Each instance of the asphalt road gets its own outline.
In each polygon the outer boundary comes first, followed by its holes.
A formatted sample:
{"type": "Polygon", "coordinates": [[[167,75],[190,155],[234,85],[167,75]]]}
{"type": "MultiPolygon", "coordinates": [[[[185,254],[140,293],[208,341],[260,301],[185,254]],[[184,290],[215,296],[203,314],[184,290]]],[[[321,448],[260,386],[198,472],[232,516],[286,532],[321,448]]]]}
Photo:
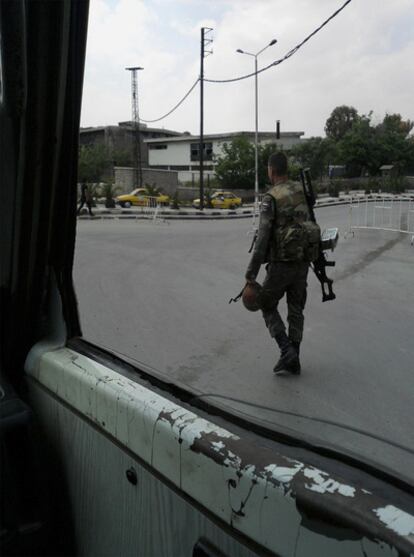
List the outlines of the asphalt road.
{"type": "Polygon", "coordinates": [[[335,281],[336,301],[322,303],[319,283],[310,271],[304,335],[301,376],[274,376],[272,369],[278,358],[277,344],[269,337],[260,313],[248,313],[240,303],[228,305],[228,300],[240,291],[249,254],[251,220],[152,223],[144,221],[79,221],[74,273],[84,337],[90,341],[128,356],[198,391],[212,396],[211,400],[272,427],[298,431],[306,438],[320,440],[324,445],[335,446],[395,472],[414,484],[414,250],[407,235],[362,229],[353,236],[344,237],[348,220],[348,207],[340,206],[319,209],[316,214],[321,226],[340,226],[341,238],[333,257],[338,264],[327,272],[335,281]]]}

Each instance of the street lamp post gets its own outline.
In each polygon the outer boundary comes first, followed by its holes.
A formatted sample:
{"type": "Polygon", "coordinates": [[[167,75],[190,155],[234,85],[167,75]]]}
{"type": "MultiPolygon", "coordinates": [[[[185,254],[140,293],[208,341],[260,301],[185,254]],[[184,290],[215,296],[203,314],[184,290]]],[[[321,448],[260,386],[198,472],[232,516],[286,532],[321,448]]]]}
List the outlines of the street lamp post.
{"type": "Polygon", "coordinates": [[[255,224],[256,215],[258,212],[258,197],[259,193],[258,170],[258,64],[257,59],[260,54],[269,47],[277,43],[277,39],[274,39],[258,52],[255,54],[244,51],[241,49],[237,49],[236,52],[254,57],[255,61],[255,203],[254,212],[253,227],[255,224]]]}

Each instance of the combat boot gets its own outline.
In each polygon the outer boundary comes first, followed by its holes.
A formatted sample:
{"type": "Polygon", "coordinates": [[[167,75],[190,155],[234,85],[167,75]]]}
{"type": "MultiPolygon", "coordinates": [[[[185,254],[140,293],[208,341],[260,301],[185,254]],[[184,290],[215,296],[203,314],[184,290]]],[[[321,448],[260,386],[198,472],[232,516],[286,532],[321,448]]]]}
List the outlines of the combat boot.
{"type": "Polygon", "coordinates": [[[285,371],[295,374],[300,373],[300,364],[297,352],[285,333],[284,332],[277,335],[275,339],[280,349],[281,353],[280,359],[275,366],[273,370],[276,374],[285,371]]]}

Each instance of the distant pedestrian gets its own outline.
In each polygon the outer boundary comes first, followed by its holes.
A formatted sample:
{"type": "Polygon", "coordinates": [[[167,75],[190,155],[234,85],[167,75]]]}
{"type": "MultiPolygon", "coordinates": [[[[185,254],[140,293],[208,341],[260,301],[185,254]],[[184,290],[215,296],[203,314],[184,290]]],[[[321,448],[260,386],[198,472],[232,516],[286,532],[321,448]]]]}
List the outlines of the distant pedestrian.
{"type": "Polygon", "coordinates": [[[83,183],[81,186],[81,196],[79,202],[79,206],[77,210],[77,215],[79,215],[81,210],[85,204],[87,205],[90,217],[91,216],[93,216],[92,209],[92,196],[87,185],[88,184],[83,183]]]}

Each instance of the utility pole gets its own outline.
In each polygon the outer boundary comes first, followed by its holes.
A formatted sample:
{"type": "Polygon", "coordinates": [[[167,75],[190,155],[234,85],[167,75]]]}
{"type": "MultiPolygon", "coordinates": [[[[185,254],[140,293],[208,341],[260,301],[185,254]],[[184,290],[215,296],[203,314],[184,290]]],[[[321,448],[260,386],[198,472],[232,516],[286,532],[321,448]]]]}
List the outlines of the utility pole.
{"type": "Polygon", "coordinates": [[[203,172],[204,154],[204,59],[208,54],[212,54],[212,50],[206,50],[206,45],[212,44],[212,39],[208,38],[205,38],[205,35],[212,31],[212,28],[201,27],[200,70],[200,127],[199,150],[200,171],[199,178],[200,200],[200,210],[204,210],[204,176],[203,172]]]}
{"type": "Polygon", "coordinates": [[[133,149],[134,173],[134,179],[135,187],[142,187],[142,169],[141,146],[141,142],[139,120],[138,88],[137,72],[145,68],[140,67],[127,67],[126,70],[131,72],[131,99],[132,111],[133,133],[133,143],[132,141],[133,149]]]}

